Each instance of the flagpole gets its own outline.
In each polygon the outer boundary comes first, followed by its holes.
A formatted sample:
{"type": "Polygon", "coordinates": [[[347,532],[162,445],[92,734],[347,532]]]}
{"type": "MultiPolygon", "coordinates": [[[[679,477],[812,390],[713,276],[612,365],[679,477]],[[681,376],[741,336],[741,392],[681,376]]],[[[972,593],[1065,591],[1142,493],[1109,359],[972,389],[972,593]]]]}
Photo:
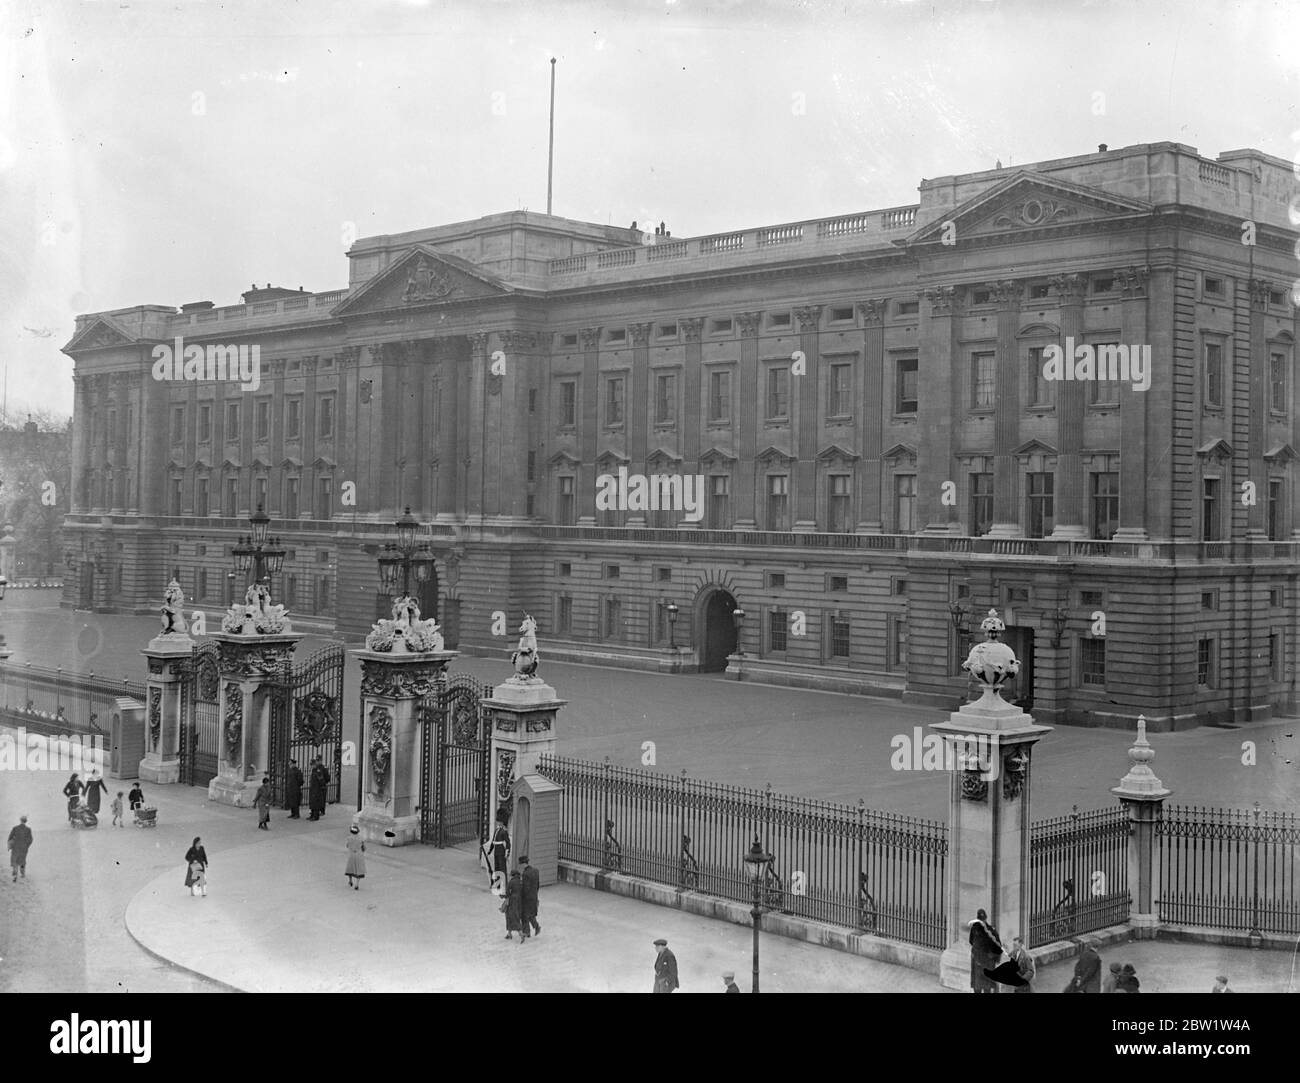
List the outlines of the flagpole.
{"type": "Polygon", "coordinates": [[[550,59],[551,69],[550,104],[550,123],[548,149],[547,215],[552,215],[552,186],[553,164],[554,123],[555,87],[555,73],[556,57],[550,59]]]}

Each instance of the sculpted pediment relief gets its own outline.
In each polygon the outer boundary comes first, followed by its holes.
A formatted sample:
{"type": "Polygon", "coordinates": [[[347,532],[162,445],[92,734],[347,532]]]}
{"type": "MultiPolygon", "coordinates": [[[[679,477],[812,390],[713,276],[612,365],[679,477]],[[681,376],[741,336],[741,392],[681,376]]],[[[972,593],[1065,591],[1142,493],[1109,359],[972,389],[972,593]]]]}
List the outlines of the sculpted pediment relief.
{"type": "Polygon", "coordinates": [[[135,340],[104,317],[98,317],[80,331],[63,349],[67,352],[78,350],[104,348],[130,344],[135,340]]]}
{"type": "Polygon", "coordinates": [[[350,296],[332,314],[336,316],[359,316],[367,313],[462,302],[497,296],[510,292],[505,283],[463,259],[417,245],[350,296]]]}

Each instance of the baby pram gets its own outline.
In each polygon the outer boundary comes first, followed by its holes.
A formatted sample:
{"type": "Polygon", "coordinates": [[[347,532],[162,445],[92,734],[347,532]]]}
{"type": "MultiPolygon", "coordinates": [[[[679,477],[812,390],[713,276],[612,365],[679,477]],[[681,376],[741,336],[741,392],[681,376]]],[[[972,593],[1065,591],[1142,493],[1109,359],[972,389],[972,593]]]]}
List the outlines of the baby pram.
{"type": "Polygon", "coordinates": [[[98,819],[95,813],[78,797],[69,798],[69,820],[73,828],[97,828],[98,819]]]}
{"type": "Polygon", "coordinates": [[[151,828],[156,827],[157,808],[153,806],[136,805],[133,810],[134,822],[135,826],[140,827],[151,828]]]}

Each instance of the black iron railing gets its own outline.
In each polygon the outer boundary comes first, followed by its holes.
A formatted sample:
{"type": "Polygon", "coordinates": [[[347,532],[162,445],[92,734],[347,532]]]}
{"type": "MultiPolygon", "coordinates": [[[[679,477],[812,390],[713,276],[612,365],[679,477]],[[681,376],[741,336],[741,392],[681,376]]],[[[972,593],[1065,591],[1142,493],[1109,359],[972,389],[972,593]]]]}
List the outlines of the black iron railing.
{"type": "Polygon", "coordinates": [[[18,664],[0,663],[0,720],[44,734],[109,734],[117,697],[131,697],[144,705],[146,696],[144,682],[111,678],[57,668],[42,667],[31,663],[18,664]]]}
{"type": "Polygon", "coordinates": [[[1031,823],[1030,854],[1030,914],[1027,942],[1031,947],[1129,921],[1130,895],[1127,879],[1129,831],[1128,815],[1122,806],[1079,812],[1076,806],[1071,814],[1031,823]]]}
{"type": "Polygon", "coordinates": [[[1300,817],[1296,813],[1262,810],[1257,802],[1251,810],[1170,806],[1164,808],[1157,824],[1158,849],[1157,914],[1162,922],[1246,931],[1259,935],[1267,933],[1300,934],[1300,817]]]}
{"type": "Polygon", "coordinates": [[[949,842],[946,824],[867,809],[861,800],[856,806],[791,796],[653,771],[545,755],[538,771],[566,788],[561,803],[560,858],[749,904],[753,891],[744,858],[756,834],[775,859],[765,898],[767,908],[931,948],[945,947],[944,869],[949,842]]]}

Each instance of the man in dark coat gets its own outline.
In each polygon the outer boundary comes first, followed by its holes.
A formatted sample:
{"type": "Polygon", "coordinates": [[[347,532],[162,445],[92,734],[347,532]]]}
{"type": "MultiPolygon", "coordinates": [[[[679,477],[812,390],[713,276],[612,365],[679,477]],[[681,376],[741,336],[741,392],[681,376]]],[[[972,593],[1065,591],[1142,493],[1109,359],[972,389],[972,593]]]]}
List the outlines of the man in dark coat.
{"type": "Polygon", "coordinates": [[[309,820],[319,820],[324,814],[327,794],[327,787],[331,779],[330,775],[319,756],[313,760],[309,783],[309,806],[311,813],[309,820]]]}
{"type": "Polygon", "coordinates": [[[290,759],[286,776],[286,807],[290,813],[289,818],[301,818],[299,812],[301,801],[304,776],[295,759],[290,759]]]}
{"type": "Polygon", "coordinates": [[[971,985],[974,993],[997,993],[997,985],[984,974],[985,969],[995,969],[998,965],[1003,949],[994,927],[988,923],[986,911],[979,909],[975,920],[970,923],[969,940],[971,947],[971,985]]]}
{"type": "Polygon", "coordinates": [[[660,938],[653,941],[658,950],[655,966],[655,972],[654,993],[670,993],[679,988],[678,973],[676,959],[672,952],[668,949],[666,939],[660,938]]]}
{"type": "Polygon", "coordinates": [[[1101,988],[1101,958],[1091,944],[1085,944],[1083,950],[1076,963],[1074,975],[1065,991],[1079,993],[1099,993],[1101,988]]]}
{"type": "Polygon", "coordinates": [[[532,935],[540,935],[540,925],[537,920],[539,901],[540,878],[537,870],[529,864],[529,857],[525,855],[520,858],[522,869],[522,926],[524,939],[528,938],[531,927],[532,935]]]}
{"type": "Polygon", "coordinates": [[[32,833],[27,824],[27,815],[22,815],[19,824],[12,828],[8,836],[7,845],[9,850],[11,867],[14,882],[18,881],[20,873],[25,880],[25,866],[27,853],[33,841],[32,833]]]}

